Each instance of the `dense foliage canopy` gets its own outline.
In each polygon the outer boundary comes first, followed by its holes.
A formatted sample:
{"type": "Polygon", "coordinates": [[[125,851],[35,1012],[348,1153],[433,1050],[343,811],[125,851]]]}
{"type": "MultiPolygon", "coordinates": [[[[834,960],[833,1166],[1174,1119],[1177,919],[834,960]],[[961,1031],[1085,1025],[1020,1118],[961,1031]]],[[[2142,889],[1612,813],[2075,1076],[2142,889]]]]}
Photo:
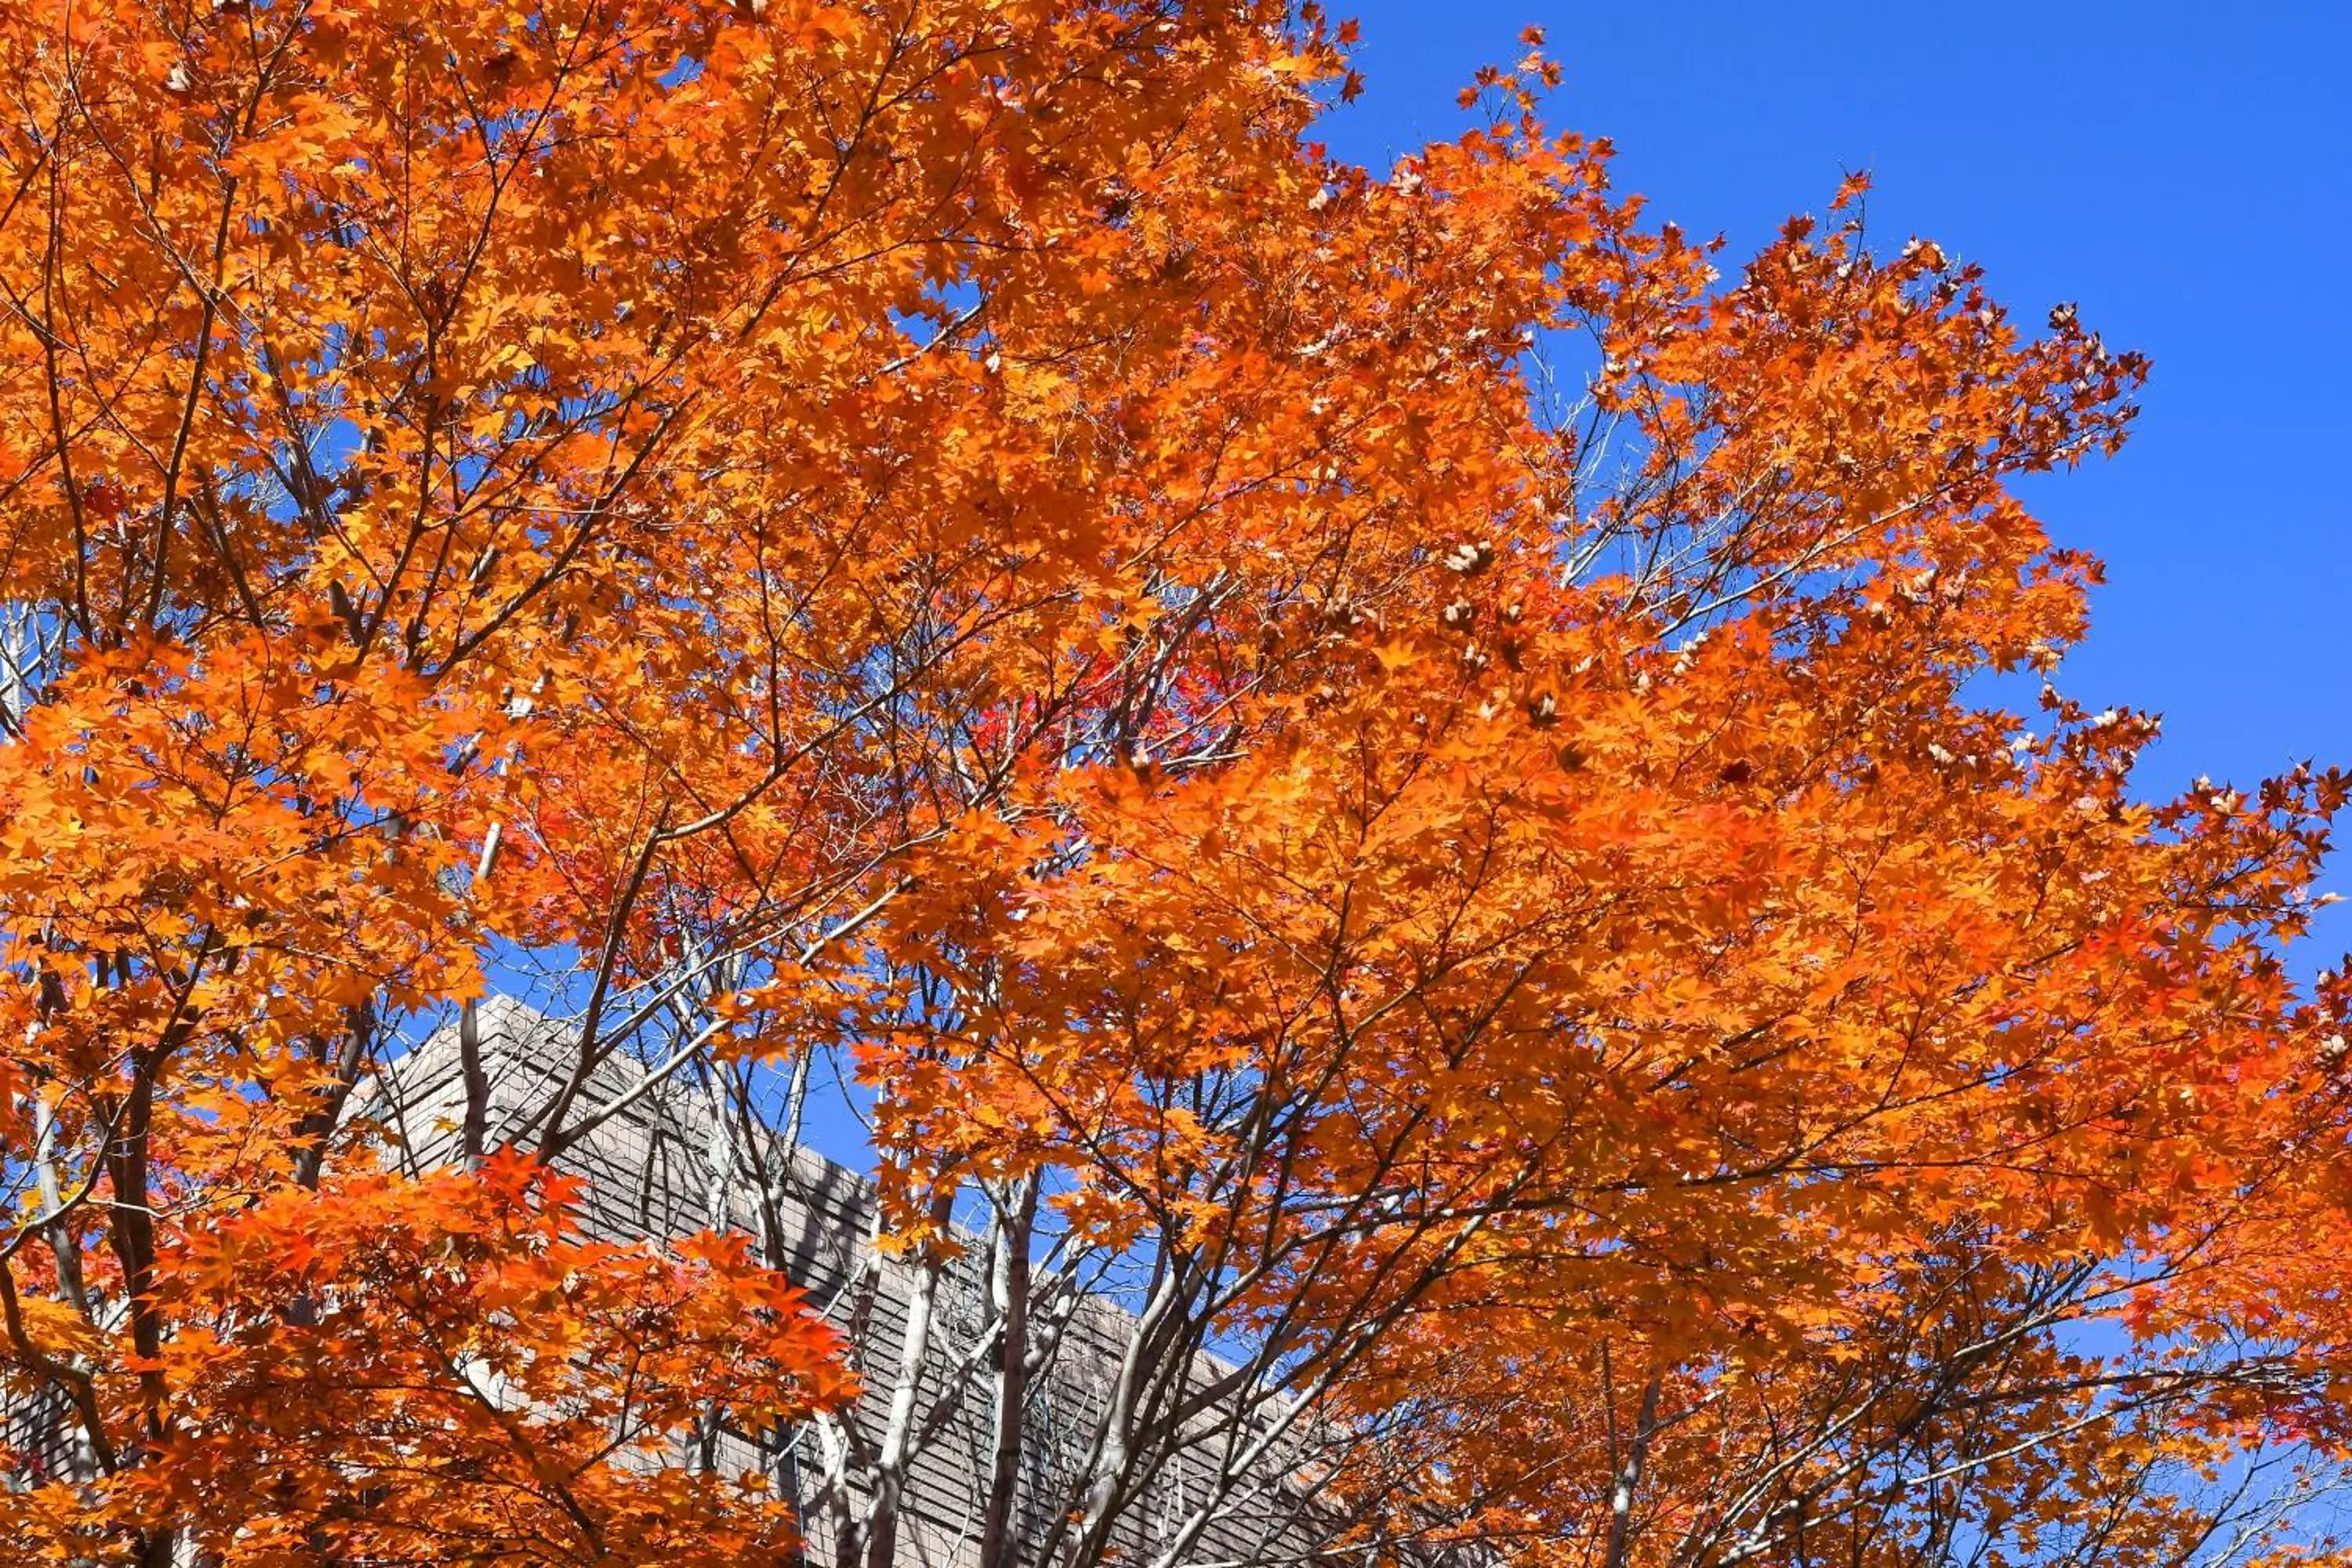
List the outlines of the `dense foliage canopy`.
{"type": "MultiPolygon", "coordinates": [[[[1867,234],[1862,181],[1740,266],[1610,187],[1607,147],[1546,126],[1541,45],[1465,93],[1470,130],[1375,174],[1315,145],[1352,32],[1269,0],[43,0],[0,14],[0,1379],[68,1411],[82,1460],[0,1496],[0,1532],[32,1560],[710,1563],[772,1561],[796,1525],[772,1486],[688,1461],[680,1431],[849,1421],[845,1342],[741,1237],[658,1252],[579,1236],[556,1165],[597,1115],[588,1068],[667,1027],[655,1071],[734,1083],[831,1058],[866,1087],[892,1256],[937,1259],[978,1213],[997,1253],[1136,1264],[1137,1364],[1045,1550],[1090,1564],[1171,1438],[1148,1373],[1214,1346],[1279,1401],[1348,1541],[1394,1553],[1470,1541],[1538,1563],[2184,1563],[2306,1551],[2352,1432],[2343,989],[2286,977],[2344,778],[2321,770],[2151,802],[2130,772],[2156,721],[2032,687],[2084,633],[2095,563],[2052,544],[2011,482],[2116,447],[2144,368],[2061,308],[2021,322],[1937,244],[1867,234]],[[525,973],[560,976],[582,1070],[550,1113],[439,1175],[392,1175],[356,1087],[467,1000],[525,973]]],[[[892,1500],[922,1424],[897,1413],[871,1444],[844,1442],[835,1551],[889,1563],[892,1500]]],[[[1002,1295],[984,1373],[1001,1431],[1023,1410],[1023,1319],[1002,1295]]]]}

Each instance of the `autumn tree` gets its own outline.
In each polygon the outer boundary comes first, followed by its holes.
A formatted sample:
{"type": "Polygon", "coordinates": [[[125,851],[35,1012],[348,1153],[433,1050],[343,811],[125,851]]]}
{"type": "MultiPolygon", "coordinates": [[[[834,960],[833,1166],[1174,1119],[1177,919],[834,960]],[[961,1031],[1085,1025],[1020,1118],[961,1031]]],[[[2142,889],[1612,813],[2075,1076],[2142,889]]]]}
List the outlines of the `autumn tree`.
{"type": "Polygon", "coordinates": [[[2061,308],[2023,325],[1937,245],[1869,235],[1859,180],[1738,269],[1610,187],[1607,148],[1546,125],[1541,43],[1465,94],[1469,130],[1375,174],[1316,144],[1353,31],[1271,0],[47,1],[0,16],[0,1162],[15,1204],[0,1255],[14,1470],[0,1524],[34,1560],[233,1563],[777,1562],[803,1534],[843,1566],[908,1561],[918,1468],[974,1422],[967,1547],[981,1564],[1230,1562],[1237,1529],[1271,1562],[1342,1551],[1398,1562],[2190,1564],[2305,1551],[2346,1447],[2344,988],[2288,980],[2344,778],[2320,770],[2149,804],[2130,775],[2156,721],[2026,689],[2083,636],[2096,563],[2051,542],[2012,482],[2116,447],[2144,370],[2061,308]],[[709,1233],[657,1248],[585,1233],[572,1163],[629,1105],[677,1092],[706,1105],[709,1233]],[[860,1086],[877,1185],[851,1288],[822,1303],[796,1283],[774,1191],[823,1073],[860,1086]],[[425,1048],[450,1051],[465,1091],[444,1168],[411,1170],[373,1088],[425,1048]],[[551,1090],[520,1110],[492,1104],[481,1007],[519,990],[554,1020],[551,1090]],[[719,1458],[720,1426],[799,1457],[788,1476],[719,1458]],[[1056,1383],[1087,1391],[1036,1458],[1056,1383]]]}

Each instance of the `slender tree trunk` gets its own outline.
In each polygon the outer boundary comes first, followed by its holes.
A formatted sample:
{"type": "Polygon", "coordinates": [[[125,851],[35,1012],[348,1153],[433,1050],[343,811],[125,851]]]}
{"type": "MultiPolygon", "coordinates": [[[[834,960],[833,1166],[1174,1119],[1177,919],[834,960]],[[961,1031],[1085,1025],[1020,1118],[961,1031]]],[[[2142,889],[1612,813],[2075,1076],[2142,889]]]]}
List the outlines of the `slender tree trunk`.
{"type": "Polygon", "coordinates": [[[1068,1568],[1076,1568],[1099,1561],[1118,1515],[1127,1500],[1139,1404],[1143,1391],[1167,1352],[1161,1331],[1170,1313],[1181,1310],[1179,1269],[1171,1266],[1133,1325],[1101,1420],[1079,1525],[1063,1558],[1068,1568]]]}
{"type": "Polygon", "coordinates": [[[30,1095],[36,1128],[36,1173],[43,1212],[56,1216],[46,1228],[45,1239],[56,1261],[59,1294],[87,1320],[89,1316],[89,1304],[84,1283],[79,1245],[70,1221],[61,1214],[65,1199],[56,1163],[56,1127],[54,1112],[45,1095],[37,1088],[30,1095]]]}
{"type": "Polygon", "coordinates": [[[986,1489],[978,1561],[980,1568],[1015,1568],[1017,1554],[1017,1504],[1026,1398],[1027,1315],[1031,1288],[1030,1246],[1039,1191],[1039,1178],[1034,1173],[1018,1179],[999,1217],[1000,1237],[992,1291],[1001,1327],[996,1373],[993,1457],[986,1489]]]}
{"type": "MultiPolygon", "coordinates": [[[[926,1258],[915,1279],[892,1399],[875,1470],[866,1555],[867,1568],[893,1568],[916,1422],[918,1394],[929,1356],[939,1291],[946,1266],[943,1257],[926,1258]]],[[[931,1218],[934,1227],[947,1224],[952,1199],[944,1192],[934,1200],[931,1218]]]]}
{"type": "Polygon", "coordinates": [[[467,1170],[479,1169],[485,1155],[489,1090],[489,1083],[483,1063],[477,1003],[469,998],[461,1006],[458,1022],[458,1039],[465,1100],[462,1128],[462,1156],[467,1170]]]}
{"type": "Polygon", "coordinates": [[[1612,1489],[1610,1530],[1602,1568],[1623,1568],[1631,1544],[1632,1509],[1645,1462],[1646,1450],[1655,1421],[1663,1378],[1654,1373],[1646,1384],[1632,1437],[1612,1489]]]}

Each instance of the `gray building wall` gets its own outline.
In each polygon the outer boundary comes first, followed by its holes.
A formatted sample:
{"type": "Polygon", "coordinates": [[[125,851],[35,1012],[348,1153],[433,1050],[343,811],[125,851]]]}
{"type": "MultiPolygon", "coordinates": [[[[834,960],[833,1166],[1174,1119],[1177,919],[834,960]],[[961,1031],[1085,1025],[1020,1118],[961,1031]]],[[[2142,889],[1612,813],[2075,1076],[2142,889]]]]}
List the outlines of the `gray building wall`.
{"type": "MultiPolygon", "coordinates": [[[[880,1430],[904,1342],[916,1275],[908,1264],[872,1257],[876,1192],[860,1175],[803,1147],[759,1161],[750,1176],[714,1177],[750,1152],[730,1147],[709,1096],[681,1077],[647,1087],[646,1067],[617,1052],[598,1064],[569,1118],[625,1100],[629,1103],[559,1156],[556,1164],[585,1179],[583,1226],[606,1240],[662,1239],[724,1226],[782,1239],[786,1273],[853,1342],[866,1380],[860,1425],[880,1430]]],[[[911,1463],[898,1561],[922,1568],[965,1568],[973,1563],[994,1443],[984,1368],[953,1398],[954,1350],[979,1342],[989,1320],[989,1280],[976,1237],[940,1279],[936,1339],[946,1350],[929,1357],[917,1403],[932,1432],[911,1463]]],[[[1057,1352],[1031,1386],[1018,1496],[1018,1533],[1033,1552],[1053,1518],[1077,1500],[1091,1436],[1136,1321],[1115,1303],[1048,1284],[1039,1298],[1063,1319],[1057,1352]]],[[[576,1058],[572,1033],[509,998],[490,998],[478,1008],[478,1058],[489,1086],[486,1147],[524,1132],[560,1090],[576,1058]]],[[[458,1158],[466,1101],[457,1035],[446,1028],[388,1067],[352,1110],[386,1127],[404,1164],[421,1171],[458,1158]]],[[[1286,1563],[1321,1558],[1312,1486],[1294,1476],[1258,1477],[1237,1488],[1179,1561],[1197,1564],[1286,1563]]],[[[1183,1521],[1208,1499],[1218,1441],[1206,1440],[1193,1451],[1178,1443],[1150,1486],[1123,1510],[1114,1531],[1113,1562],[1162,1561],[1183,1521]]],[[[824,1466],[813,1428],[779,1451],[762,1451],[739,1436],[723,1436],[713,1458],[721,1468],[761,1468],[802,1501],[809,1559],[830,1560],[830,1528],[811,1495],[824,1466]]],[[[1193,1375],[1202,1384],[1226,1370],[1203,1356],[1193,1375]]]]}

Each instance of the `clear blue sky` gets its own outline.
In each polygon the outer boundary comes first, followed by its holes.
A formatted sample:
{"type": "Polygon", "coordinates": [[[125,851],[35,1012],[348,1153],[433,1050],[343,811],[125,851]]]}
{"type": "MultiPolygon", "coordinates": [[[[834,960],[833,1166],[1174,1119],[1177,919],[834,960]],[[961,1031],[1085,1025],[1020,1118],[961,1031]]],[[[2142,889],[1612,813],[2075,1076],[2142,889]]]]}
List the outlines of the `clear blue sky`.
{"type": "MultiPolygon", "coordinates": [[[[1651,197],[1650,214],[1752,251],[1789,213],[1823,210],[1844,168],[1870,168],[1874,235],[1925,235],[1987,268],[1992,288],[2028,322],[2065,299],[2113,345],[2146,351],[2155,362],[2135,438],[2117,459],[2038,482],[2026,493],[2061,542],[2091,549],[2108,563],[2090,642],[2069,659],[2061,682],[2084,701],[2162,711],[2167,733],[2137,778],[2142,795],[2167,794],[2199,773],[2244,784],[2307,758],[2352,767],[2352,510],[2344,479],[2352,435],[2352,0],[2188,6],[2174,0],[1921,5],[1704,0],[1667,6],[1522,0],[1332,0],[1332,14],[1361,20],[1365,97],[1325,123],[1335,153],[1376,165],[1459,126],[1452,97],[1480,63],[1511,60],[1520,27],[1539,22],[1569,75],[1551,118],[1618,144],[1616,184],[1651,197]]],[[[2352,902],[2330,911],[2292,967],[2305,974],[2352,947],[2352,902]]],[[[2326,884],[2352,897],[2352,823],[2326,884]]]]}

